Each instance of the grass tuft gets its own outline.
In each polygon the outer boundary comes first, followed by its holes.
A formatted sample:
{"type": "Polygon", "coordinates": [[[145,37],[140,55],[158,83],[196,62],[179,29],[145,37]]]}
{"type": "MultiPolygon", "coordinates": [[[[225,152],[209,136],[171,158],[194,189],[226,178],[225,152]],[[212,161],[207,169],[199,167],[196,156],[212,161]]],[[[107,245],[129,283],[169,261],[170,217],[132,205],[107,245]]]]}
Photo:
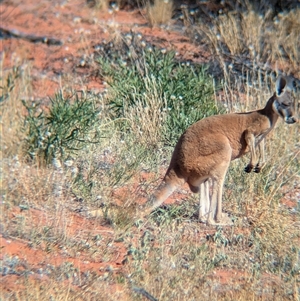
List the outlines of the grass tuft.
{"type": "Polygon", "coordinates": [[[154,0],[152,5],[149,0],[146,3],[146,15],[149,22],[151,26],[168,24],[172,18],[173,14],[174,7],[173,0],[154,0]]]}

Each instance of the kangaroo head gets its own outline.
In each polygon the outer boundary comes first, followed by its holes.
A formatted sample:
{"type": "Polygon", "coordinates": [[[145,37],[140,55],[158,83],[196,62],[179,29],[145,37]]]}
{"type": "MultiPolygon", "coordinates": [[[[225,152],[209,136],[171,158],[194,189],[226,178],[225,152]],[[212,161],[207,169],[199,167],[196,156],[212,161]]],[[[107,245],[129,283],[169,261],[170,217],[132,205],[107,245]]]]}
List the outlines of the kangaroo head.
{"type": "Polygon", "coordinates": [[[286,123],[291,124],[292,124],[298,121],[295,115],[296,114],[295,103],[294,98],[292,93],[293,87],[293,83],[291,78],[287,77],[279,76],[276,81],[275,88],[276,86],[276,91],[274,95],[275,96],[275,100],[273,103],[273,107],[276,113],[283,118],[286,123]]]}

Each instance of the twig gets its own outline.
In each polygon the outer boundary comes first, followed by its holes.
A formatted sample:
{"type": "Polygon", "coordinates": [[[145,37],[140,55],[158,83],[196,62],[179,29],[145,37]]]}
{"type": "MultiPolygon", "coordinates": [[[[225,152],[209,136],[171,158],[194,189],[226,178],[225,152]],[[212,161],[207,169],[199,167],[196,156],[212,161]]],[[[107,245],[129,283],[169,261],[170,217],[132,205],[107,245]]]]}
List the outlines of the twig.
{"type": "Polygon", "coordinates": [[[131,288],[137,293],[141,294],[142,295],[148,299],[148,300],[153,301],[158,301],[158,299],[157,299],[147,292],[145,289],[137,287],[136,287],[131,288]]]}
{"type": "Polygon", "coordinates": [[[44,43],[48,45],[62,45],[63,43],[62,41],[57,39],[51,38],[44,36],[38,36],[30,34],[23,33],[15,29],[8,29],[1,27],[0,28],[0,35],[4,36],[5,37],[12,37],[24,39],[34,43],[40,42],[44,43]]]}

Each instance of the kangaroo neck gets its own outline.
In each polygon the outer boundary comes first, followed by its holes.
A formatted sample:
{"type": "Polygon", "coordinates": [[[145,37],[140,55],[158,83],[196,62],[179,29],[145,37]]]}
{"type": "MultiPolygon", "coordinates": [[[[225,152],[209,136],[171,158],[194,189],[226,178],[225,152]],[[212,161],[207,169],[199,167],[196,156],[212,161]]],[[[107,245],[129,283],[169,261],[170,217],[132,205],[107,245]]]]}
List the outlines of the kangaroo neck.
{"type": "Polygon", "coordinates": [[[266,116],[269,120],[272,128],[273,127],[274,127],[277,121],[279,116],[278,115],[274,110],[274,108],[273,104],[276,99],[276,95],[274,92],[274,94],[268,101],[265,107],[262,109],[260,111],[261,114],[266,116]]]}

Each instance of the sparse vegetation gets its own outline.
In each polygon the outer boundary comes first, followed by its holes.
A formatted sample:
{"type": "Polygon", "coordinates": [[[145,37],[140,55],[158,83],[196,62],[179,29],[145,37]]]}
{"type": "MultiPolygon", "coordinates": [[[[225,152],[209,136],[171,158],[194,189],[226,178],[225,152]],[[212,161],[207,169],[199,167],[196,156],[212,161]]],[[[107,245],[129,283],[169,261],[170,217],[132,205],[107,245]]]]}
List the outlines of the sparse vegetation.
{"type": "MultiPolygon", "coordinates": [[[[162,206],[144,220],[133,223],[131,217],[157,185],[167,166],[176,140],[188,125],[203,117],[224,112],[252,110],[262,106],[275,90],[269,69],[274,69],[277,62],[299,75],[297,68],[299,60],[299,10],[294,9],[275,16],[274,11],[261,17],[253,6],[247,10],[225,10],[208,23],[199,19],[194,8],[189,25],[193,27],[211,54],[217,54],[213,63],[204,65],[184,60],[174,52],[153,44],[137,33],[114,33],[109,41],[95,46],[95,55],[89,59],[97,61],[97,76],[106,83],[104,92],[97,94],[90,92],[68,94],[62,89],[48,101],[34,99],[31,83],[31,66],[25,63],[11,69],[2,67],[1,126],[1,230],[3,249],[0,271],[5,289],[0,296],[5,300],[145,300],[136,287],[142,288],[158,300],[298,300],[300,293],[300,207],[299,203],[300,175],[299,123],[291,126],[280,122],[271,137],[267,139],[267,165],[261,174],[246,174],[243,170],[247,158],[232,162],[224,186],[224,209],[236,220],[233,227],[207,227],[197,222],[198,196],[185,192],[185,188],[175,194],[172,204],[162,206]],[[17,244],[13,255],[5,254],[6,247],[11,246],[17,244]],[[270,64],[267,69],[256,68],[264,62],[270,64]]],[[[155,19],[152,24],[169,21],[155,19]]],[[[294,97],[300,98],[297,88],[294,97]]]]}
{"type": "Polygon", "coordinates": [[[154,47],[144,48],[141,42],[134,36],[125,35],[118,43],[119,50],[115,50],[111,41],[109,47],[103,46],[98,59],[103,78],[107,80],[111,90],[107,100],[114,117],[125,119],[140,137],[140,141],[155,146],[161,141],[173,146],[187,127],[201,118],[218,113],[218,107],[214,100],[214,92],[213,79],[208,75],[206,66],[193,65],[188,62],[178,62],[175,57],[175,53],[154,47]],[[124,48],[129,50],[124,53],[124,48]]]}
{"type": "Polygon", "coordinates": [[[284,62],[289,61],[289,72],[298,73],[299,52],[300,42],[296,37],[300,34],[299,29],[300,11],[300,7],[287,11],[283,11],[275,15],[274,11],[274,7],[265,5],[264,9],[256,10],[246,1],[240,10],[232,10],[227,13],[221,12],[217,18],[210,17],[210,23],[200,18],[195,20],[196,24],[193,28],[194,31],[198,31],[199,35],[205,37],[211,51],[217,55],[221,61],[222,65],[235,70],[242,67],[259,68],[266,71],[277,68],[281,69],[284,62]]]}

